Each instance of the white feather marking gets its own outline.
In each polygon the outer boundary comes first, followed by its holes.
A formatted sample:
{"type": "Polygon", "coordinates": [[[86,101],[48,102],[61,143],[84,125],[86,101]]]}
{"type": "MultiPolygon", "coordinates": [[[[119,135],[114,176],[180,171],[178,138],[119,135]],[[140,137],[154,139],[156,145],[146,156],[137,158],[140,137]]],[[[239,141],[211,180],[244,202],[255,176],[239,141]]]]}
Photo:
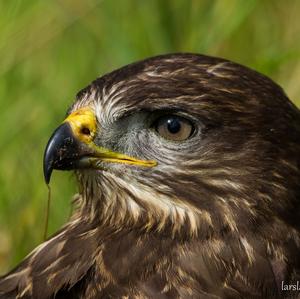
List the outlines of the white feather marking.
{"type": "Polygon", "coordinates": [[[162,229],[168,218],[172,221],[175,231],[178,231],[186,222],[188,219],[190,226],[190,231],[192,235],[197,235],[198,225],[198,219],[201,215],[202,211],[198,210],[197,208],[186,203],[177,198],[171,198],[161,193],[154,191],[155,190],[143,184],[136,183],[136,186],[134,183],[128,184],[124,180],[117,177],[112,178],[120,185],[124,188],[128,189],[134,196],[130,201],[137,201],[135,206],[138,206],[138,201],[142,201],[142,206],[147,206],[148,213],[152,213],[155,218],[159,217],[159,229],[162,229]]]}
{"type": "Polygon", "coordinates": [[[28,267],[26,268],[21,270],[17,272],[15,272],[3,278],[0,278],[4,281],[12,279],[17,278],[20,276],[26,275],[29,274],[30,270],[30,268],[28,267]]]}
{"type": "MultiPolygon", "coordinates": [[[[65,232],[66,231],[62,231],[62,232],[58,234],[54,237],[44,242],[37,247],[30,253],[25,258],[30,257],[30,260],[33,260],[40,251],[41,251],[51,243],[55,241],[63,236],[64,236],[65,232]]],[[[69,226],[73,226],[82,220],[79,218],[74,220],[67,225],[69,226]]]]}
{"type": "Polygon", "coordinates": [[[216,76],[217,77],[224,78],[228,78],[232,77],[232,76],[223,72],[222,71],[227,68],[226,67],[228,64],[228,62],[222,62],[207,68],[207,72],[216,76]]]}
{"type": "Polygon", "coordinates": [[[242,244],[244,248],[250,264],[252,264],[255,258],[254,256],[254,252],[253,248],[249,243],[245,237],[240,237],[241,244],[242,244]]]}

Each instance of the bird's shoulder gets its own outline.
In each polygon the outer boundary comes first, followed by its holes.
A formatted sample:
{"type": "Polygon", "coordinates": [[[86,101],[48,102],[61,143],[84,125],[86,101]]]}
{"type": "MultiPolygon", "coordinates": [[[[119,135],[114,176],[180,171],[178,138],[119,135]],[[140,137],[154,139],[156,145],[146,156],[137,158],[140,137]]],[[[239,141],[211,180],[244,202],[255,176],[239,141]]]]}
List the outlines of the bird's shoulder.
{"type": "Polygon", "coordinates": [[[143,234],[130,230],[112,234],[78,220],[70,223],[53,237],[39,246],[14,270],[0,279],[0,298],[33,298],[94,298],[245,298],[260,298],[265,290],[274,290],[274,294],[266,294],[271,298],[280,298],[274,274],[278,269],[278,275],[284,279],[286,270],[279,264],[269,259],[263,246],[250,240],[230,240],[226,242],[221,238],[212,238],[208,240],[178,241],[171,238],[161,238],[153,234],[143,234]]]}
{"type": "Polygon", "coordinates": [[[93,258],[97,253],[96,239],[93,237],[94,229],[83,223],[82,219],[78,219],[69,223],[48,240],[44,242],[36,248],[14,269],[4,276],[0,277],[0,298],[49,298],[63,288],[70,288],[76,284],[87,272],[93,262],[93,258]]]}

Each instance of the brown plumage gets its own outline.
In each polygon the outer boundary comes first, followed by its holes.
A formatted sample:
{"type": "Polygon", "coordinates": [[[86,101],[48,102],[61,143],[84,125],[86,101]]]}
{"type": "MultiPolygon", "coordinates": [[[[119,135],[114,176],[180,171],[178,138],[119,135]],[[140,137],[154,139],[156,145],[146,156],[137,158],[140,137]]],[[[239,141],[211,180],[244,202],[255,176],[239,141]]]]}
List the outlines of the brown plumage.
{"type": "Polygon", "coordinates": [[[300,291],[281,289],[288,285],[300,284],[300,112],[288,99],[280,87],[263,75],[240,65],[222,59],[190,54],[173,54],[155,57],[126,66],[98,79],[79,93],[66,121],[53,135],[45,153],[45,179],[49,182],[52,169],[75,169],[80,191],[75,197],[76,211],[68,223],[55,235],[38,247],[12,271],[0,279],[0,298],[92,298],[296,298],[300,291]]]}

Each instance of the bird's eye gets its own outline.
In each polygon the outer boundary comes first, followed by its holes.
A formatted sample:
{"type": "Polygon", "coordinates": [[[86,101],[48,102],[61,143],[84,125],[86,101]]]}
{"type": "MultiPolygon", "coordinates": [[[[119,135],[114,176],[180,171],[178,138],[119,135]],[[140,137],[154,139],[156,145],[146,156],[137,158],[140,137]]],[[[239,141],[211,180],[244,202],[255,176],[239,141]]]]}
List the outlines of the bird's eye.
{"type": "Polygon", "coordinates": [[[189,138],[193,132],[193,127],[192,123],[188,120],[184,118],[177,115],[165,115],[156,120],[154,124],[154,127],[158,134],[165,138],[169,140],[177,141],[181,141],[185,140],[189,138]]]}

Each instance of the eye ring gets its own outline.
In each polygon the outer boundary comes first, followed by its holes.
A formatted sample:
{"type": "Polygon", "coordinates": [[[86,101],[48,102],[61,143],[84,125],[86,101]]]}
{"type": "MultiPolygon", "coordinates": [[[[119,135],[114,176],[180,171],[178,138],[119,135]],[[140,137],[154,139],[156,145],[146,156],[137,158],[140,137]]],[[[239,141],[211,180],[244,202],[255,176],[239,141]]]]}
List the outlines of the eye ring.
{"type": "Polygon", "coordinates": [[[191,137],[194,131],[194,127],[191,121],[185,118],[175,114],[168,114],[160,117],[154,122],[153,126],[156,132],[162,137],[168,140],[175,141],[184,141],[191,137]]]}

